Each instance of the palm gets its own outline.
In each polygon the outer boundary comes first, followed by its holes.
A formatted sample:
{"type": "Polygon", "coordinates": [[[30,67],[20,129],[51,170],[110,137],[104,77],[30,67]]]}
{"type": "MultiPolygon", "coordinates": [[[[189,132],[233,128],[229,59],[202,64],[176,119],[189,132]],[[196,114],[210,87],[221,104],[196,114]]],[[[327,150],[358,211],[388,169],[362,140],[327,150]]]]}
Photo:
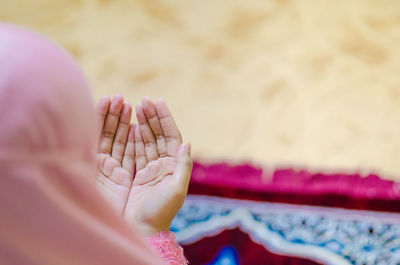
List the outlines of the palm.
{"type": "Polygon", "coordinates": [[[163,220],[166,216],[168,219],[170,210],[168,206],[172,205],[181,204],[180,199],[174,201],[175,190],[173,188],[175,181],[173,175],[176,164],[175,158],[166,157],[160,158],[151,162],[144,168],[137,172],[133,184],[131,192],[134,199],[134,208],[143,208],[141,219],[146,220],[163,220]]]}
{"type": "Polygon", "coordinates": [[[123,214],[131,186],[134,164],[133,155],[134,151],[133,136],[133,124],[130,129],[129,123],[131,118],[132,109],[130,105],[126,103],[124,105],[122,96],[118,95],[111,100],[106,97],[100,100],[97,106],[97,110],[99,117],[99,122],[102,129],[98,158],[97,185],[100,191],[119,213],[123,214]]]}
{"type": "Polygon", "coordinates": [[[123,213],[126,202],[129,194],[130,188],[127,184],[132,177],[130,172],[123,168],[121,164],[114,158],[109,155],[99,154],[98,157],[100,166],[97,175],[97,181],[98,187],[103,194],[119,213],[123,213]]]}
{"type": "Polygon", "coordinates": [[[147,164],[144,168],[140,170],[136,173],[134,182],[133,183],[133,187],[147,189],[145,188],[155,187],[158,185],[162,184],[169,180],[168,176],[172,175],[176,166],[176,160],[171,157],[161,157],[147,164]]]}

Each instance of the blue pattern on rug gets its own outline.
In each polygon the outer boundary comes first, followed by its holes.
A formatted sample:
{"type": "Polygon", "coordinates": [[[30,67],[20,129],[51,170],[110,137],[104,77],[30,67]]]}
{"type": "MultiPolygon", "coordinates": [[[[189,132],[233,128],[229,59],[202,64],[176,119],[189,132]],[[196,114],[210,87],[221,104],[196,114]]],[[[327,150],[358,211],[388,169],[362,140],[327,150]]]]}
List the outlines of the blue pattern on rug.
{"type": "MultiPolygon", "coordinates": [[[[279,253],[321,260],[324,264],[363,265],[400,265],[400,214],[390,213],[381,213],[369,211],[337,209],[321,207],[288,205],[275,203],[247,201],[205,196],[189,196],[184,205],[174,220],[171,228],[177,235],[177,239],[184,244],[189,244],[207,236],[214,235],[224,230],[238,227],[244,232],[250,235],[253,240],[264,245],[268,249],[279,253]]],[[[210,263],[214,264],[226,264],[224,263],[210,263]]]]}
{"type": "Polygon", "coordinates": [[[220,251],[215,259],[210,263],[207,265],[239,265],[238,261],[237,254],[234,248],[233,248],[229,246],[225,247],[220,251]]]}

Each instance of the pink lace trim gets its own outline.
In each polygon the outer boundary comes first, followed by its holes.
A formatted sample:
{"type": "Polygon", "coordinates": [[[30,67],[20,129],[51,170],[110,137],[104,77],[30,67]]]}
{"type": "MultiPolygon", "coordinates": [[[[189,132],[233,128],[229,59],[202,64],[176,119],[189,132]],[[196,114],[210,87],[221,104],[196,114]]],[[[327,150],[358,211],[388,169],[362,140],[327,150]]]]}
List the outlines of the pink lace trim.
{"type": "Polygon", "coordinates": [[[186,265],[189,263],[184,256],[182,247],[176,242],[175,236],[173,232],[167,231],[163,231],[152,237],[146,238],[150,244],[168,265],[186,265]]]}

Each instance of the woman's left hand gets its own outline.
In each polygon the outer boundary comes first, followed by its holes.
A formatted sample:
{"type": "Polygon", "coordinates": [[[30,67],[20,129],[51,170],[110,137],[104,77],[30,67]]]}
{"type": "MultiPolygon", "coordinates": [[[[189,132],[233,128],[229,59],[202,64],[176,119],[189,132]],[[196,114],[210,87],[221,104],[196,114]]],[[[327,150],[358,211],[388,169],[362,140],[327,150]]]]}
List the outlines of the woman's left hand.
{"type": "Polygon", "coordinates": [[[150,236],[162,231],[168,231],[172,220],[179,210],[183,203],[187,193],[193,163],[190,154],[190,144],[182,144],[182,140],[181,135],[169,110],[164,101],[158,100],[155,104],[146,97],[136,106],[136,113],[139,124],[135,127],[135,147],[136,173],[133,181],[125,211],[125,216],[126,220],[140,229],[145,235],[150,236]]]}

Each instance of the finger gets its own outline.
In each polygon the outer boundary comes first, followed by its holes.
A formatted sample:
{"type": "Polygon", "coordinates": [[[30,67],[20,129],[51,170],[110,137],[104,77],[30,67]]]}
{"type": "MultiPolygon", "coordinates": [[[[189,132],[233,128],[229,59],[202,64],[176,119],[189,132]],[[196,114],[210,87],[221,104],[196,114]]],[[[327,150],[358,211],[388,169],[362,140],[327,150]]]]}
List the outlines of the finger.
{"type": "Polygon", "coordinates": [[[146,97],[142,100],[142,107],[148,123],[156,139],[158,153],[160,157],[165,156],[167,156],[167,144],[162,130],[160,121],[157,115],[157,112],[155,104],[146,97]]]}
{"type": "Polygon", "coordinates": [[[146,153],[145,149],[145,145],[144,145],[140,130],[139,125],[136,125],[135,128],[135,133],[134,137],[135,141],[135,155],[136,167],[136,171],[138,171],[145,167],[147,163],[146,153]]]}
{"type": "Polygon", "coordinates": [[[107,95],[105,95],[99,100],[96,106],[97,119],[99,128],[100,133],[101,132],[103,128],[106,116],[106,115],[108,112],[111,102],[110,97],[107,95]]]}
{"type": "Polygon", "coordinates": [[[187,144],[181,144],[177,153],[177,164],[174,172],[174,176],[177,182],[177,186],[181,189],[181,192],[186,194],[187,192],[188,187],[192,171],[193,165],[193,163],[191,157],[191,148],[190,143],[185,143],[187,144]]]}
{"type": "Polygon", "coordinates": [[[129,128],[129,131],[128,138],[123,158],[122,163],[122,167],[132,174],[133,174],[134,170],[135,152],[135,128],[135,124],[131,124],[129,128]]]}
{"type": "Polygon", "coordinates": [[[126,145],[128,138],[130,123],[132,112],[132,107],[130,103],[124,103],[122,109],[115,137],[113,143],[111,156],[121,163],[122,161],[126,145]]]}
{"type": "Polygon", "coordinates": [[[149,162],[158,158],[159,156],[157,149],[157,146],[155,137],[153,133],[149,124],[148,123],[141,104],[140,102],[136,107],[136,114],[138,121],[140,130],[145,147],[146,157],[148,162],[149,162]]]}
{"type": "Polygon", "coordinates": [[[100,151],[103,153],[107,154],[111,154],[112,148],[113,143],[116,132],[118,125],[120,115],[123,105],[123,99],[122,95],[118,94],[111,99],[111,102],[110,107],[105,119],[105,121],[100,142],[100,151]]]}
{"type": "Polygon", "coordinates": [[[180,145],[182,144],[182,139],[181,135],[171,114],[166,104],[163,100],[160,99],[156,101],[156,107],[157,113],[166,142],[167,146],[167,154],[171,156],[176,156],[180,145]]]}

